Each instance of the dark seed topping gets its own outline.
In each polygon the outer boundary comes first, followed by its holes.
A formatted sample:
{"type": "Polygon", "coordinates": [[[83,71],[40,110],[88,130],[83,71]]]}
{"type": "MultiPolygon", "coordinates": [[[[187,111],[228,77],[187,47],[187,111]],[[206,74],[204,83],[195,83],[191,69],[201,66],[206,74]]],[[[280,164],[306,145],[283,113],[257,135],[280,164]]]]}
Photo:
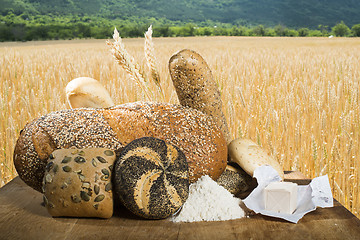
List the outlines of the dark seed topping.
{"type": "Polygon", "coordinates": [[[53,162],[49,162],[46,166],[46,171],[48,171],[48,172],[53,168],[54,164],[53,162]]]}
{"type": "Polygon", "coordinates": [[[110,175],[110,174],[109,170],[108,170],[104,168],[104,169],[101,170],[101,172],[105,175],[110,175]]]}
{"type": "Polygon", "coordinates": [[[48,200],[44,194],[43,197],[43,201],[46,207],[47,204],[48,206],[48,200]]]}
{"type": "Polygon", "coordinates": [[[49,158],[50,159],[54,159],[55,158],[52,153],[51,155],[50,153],[49,158]]]}
{"type": "Polygon", "coordinates": [[[74,194],[70,196],[72,197],[71,198],[72,202],[77,203],[81,202],[81,200],[78,195],[74,194]]]}
{"type": "Polygon", "coordinates": [[[85,158],[81,157],[82,156],[78,156],[76,157],[75,157],[74,161],[77,163],[85,163],[86,162],[85,158]]]}
{"type": "Polygon", "coordinates": [[[99,204],[97,203],[98,204],[94,204],[93,206],[97,211],[98,209],[99,204]]]}
{"type": "Polygon", "coordinates": [[[104,153],[106,156],[113,156],[114,154],[114,152],[110,150],[105,150],[104,153]]]}
{"type": "Polygon", "coordinates": [[[81,199],[85,201],[89,201],[90,199],[90,197],[88,193],[84,191],[80,191],[80,195],[81,199]]]}
{"type": "Polygon", "coordinates": [[[106,181],[109,179],[109,175],[102,175],[100,178],[101,180],[106,181]]]}
{"type": "Polygon", "coordinates": [[[58,168],[59,169],[57,164],[55,164],[53,168],[53,172],[55,173],[58,172],[58,168]]]}
{"type": "Polygon", "coordinates": [[[84,151],[80,151],[78,154],[78,155],[83,156],[85,156],[85,152],[84,151]]]}
{"type": "Polygon", "coordinates": [[[94,200],[94,202],[98,202],[102,201],[105,197],[102,193],[101,195],[98,195],[94,200]]]}
{"type": "Polygon", "coordinates": [[[61,163],[67,163],[71,161],[71,157],[65,156],[61,163]]]}
{"type": "Polygon", "coordinates": [[[102,163],[107,163],[107,162],[103,157],[99,156],[95,157],[102,163]]]}
{"type": "Polygon", "coordinates": [[[95,159],[92,159],[92,165],[95,167],[97,167],[97,163],[95,159]]]}
{"type": "Polygon", "coordinates": [[[85,176],[80,173],[78,173],[78,176],[81,182],[84,182],[85,180],[85,176]]]}
{"type": "Polygon", "coordinates": [[[100,190],[100,189],[99,185],[94,185],[94,191],[96,195],[99,194],[100,190]]]}
{"type": "Polygon", "coordinates": [[[73,169],[72,168],[68,166],[64,166],[62,169],[64,170],[62,171],[69,172],[73,169]]]}
{"type": "Polygon", "coordinates": [[[105,191],[108,192],[112,190],[112,185],[113,184],[109,183],[105,185],[105,191]]]}
{"type": "Polygon", "coordinates": [[[113,168],[113,165],[111,165],[108,167],[111,172],[112,172],[113,168]]]}

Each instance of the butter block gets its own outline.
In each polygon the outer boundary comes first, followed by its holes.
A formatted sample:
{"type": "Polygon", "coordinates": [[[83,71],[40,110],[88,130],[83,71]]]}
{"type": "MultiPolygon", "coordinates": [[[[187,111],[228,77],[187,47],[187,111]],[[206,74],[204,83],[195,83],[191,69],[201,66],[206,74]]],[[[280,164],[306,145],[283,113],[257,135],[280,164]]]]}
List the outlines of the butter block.
{"type": "Polygon", "coordinates": [[[264,189],[265,203],[265,210],[268,211],[279,213],[292,214],[295,210],[297,206],[297,184],[289,182],[272,182],[264,189]]]}

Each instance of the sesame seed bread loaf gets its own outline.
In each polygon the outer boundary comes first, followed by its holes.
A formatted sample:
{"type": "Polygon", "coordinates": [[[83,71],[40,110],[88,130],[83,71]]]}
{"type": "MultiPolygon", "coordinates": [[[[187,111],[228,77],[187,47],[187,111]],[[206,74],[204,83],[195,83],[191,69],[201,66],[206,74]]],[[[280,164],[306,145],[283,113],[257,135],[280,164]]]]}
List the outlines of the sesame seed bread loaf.
{"type": "Polygon", "coordinates": [[[192,50],[184,49],[173,55],[169,61],[169,68],[171,77],[181,105],[190,107],[198,110],[212,117],[216,124],[222,131],[228,144],[231,141],[227,123],[222,110],[222,103],[221,96],[211,71],[206,62],[201,55],[192,50]]]}
{"type": "Polygon", "coordinates": [[[41,191],[42,181],[49,155],[56,149],[65,148],[106,148],[119,151],[133,140],[143,137],[156,137],[176,146],[185,154],[189,167],[189,176],[190,182],[194,182],[203,175],[209,175],[215,180],[220,176],[226,166],[227,158],[227,146],[221,130],[217,127],[211,118],[199,111],[184,106],[162,103],[136,102],[105,109],[73,109],[54,112],[43,116],[26,125],[17,141],[14,152],[14,164],[21,179],[34,189],[41,191]]]}
{"type": "Polygon", "coordinates": [[[188,166],[185,156],[180,149],[173,145],[167,143],[163,140],[151,137],[144,137],[133,141],[125,147],[115,164],[114,171],[114,190],[116,195],[125,206],[133,213],[144,218],[157,219],[167,218],[177,212],[184,203],[188,197],[189,189],[189,181],[188,166]]]}
{"type": "Polygon", "coordinates": [[[49,156],[49,160],[45,170],[43,182],[44,202],[50,214],[55,217],[60,216],[83,217],[89,217],[110,218],[113,213],[113,203],[111,178],[112,170],[116,157],[115,152],[111,150],[102,148],[94,148],[90,149],[60,149],[56,150],[49,156]]]}

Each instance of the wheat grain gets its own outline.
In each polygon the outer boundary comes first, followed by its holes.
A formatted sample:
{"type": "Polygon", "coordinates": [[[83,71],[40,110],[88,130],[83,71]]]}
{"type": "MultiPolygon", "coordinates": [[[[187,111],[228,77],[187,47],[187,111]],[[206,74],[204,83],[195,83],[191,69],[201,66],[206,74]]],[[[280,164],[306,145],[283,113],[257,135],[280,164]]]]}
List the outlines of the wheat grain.
{"type": "Polygon", "coordinates": [[[165,98],[164,93],[161,87],[160,80],[160,76],[158,71],[157,68],[156,58],[154,52],[154,44],[152,38],[152,33],[153,33],[152,29],[152,25],[150,25],[150,26],[145,34],[144,33],[145,39],[144,50],[145,56],[149,70],[150,70],[150,75],[152,79],[156,85],[158,89],[162,99],[163,101],[165,98]]]}
{"type": "Polygon", "coordinates": [[[152,100],[152,97],[150,97],[148,87],[145,81],[145,78],[141,71],[139,66],[135,61],[133,57],[127,52],[117,29],[115,27],[113,36],[114,42],[108,41],[106,42],[107,44],[111,49],[111,51],[115,59],[120,66],[122,66],[129,75],[138,85],[143,91],[146,95],[148,100],[152,100]]]}

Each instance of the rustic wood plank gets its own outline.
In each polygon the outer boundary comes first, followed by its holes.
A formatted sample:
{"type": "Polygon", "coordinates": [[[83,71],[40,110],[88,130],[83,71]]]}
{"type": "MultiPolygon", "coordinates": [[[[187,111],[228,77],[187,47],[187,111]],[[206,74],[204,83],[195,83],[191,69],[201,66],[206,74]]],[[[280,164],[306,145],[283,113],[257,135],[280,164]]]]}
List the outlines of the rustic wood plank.
{"type": "Polygon", "coordinates": [[[294,180],[307,179],[307,177],[305,175],[298,171],[284,171],[284,179],[290,180],[294,180]]]}
{"type": "Polygon", "coordinates": [[[63,219],[52,218],[47,212],[46,208],[42,204],[42,195],[29,187],[17,177],[9,183],[0,189],[0,220],[1,238],[6,239],[45,239],[44,232],[46,232],[46,238],[51,239],[64,239],[67,233],[76,223],[79,220],[75,218],[61,218],[63,219]],[[50,229],[49,226],[53,226],[50,229]]]}
{"type": "MultiPolygon", "coordinates": [[[[18,177],[0,189],[0,221],[1,239],[97,239],[171,239],[264,239],[360,239],[360,220],[358,219],[335,200],[333,208],[319,209],[306,215],[296,225],[279,219],[258,215],[253,215],[247,218],[235,220],[215,222],[175,223],[168,220],[147,220],[141,219],[131,214],[123,207],[118,208],[112,218],[108,219],[78,218],[52,218],[47,212],[46,208],[41,205],[42,195],[24,184],[18,177]]],[[[309,181],[299,179],[304,183],[309,181]]]]}

